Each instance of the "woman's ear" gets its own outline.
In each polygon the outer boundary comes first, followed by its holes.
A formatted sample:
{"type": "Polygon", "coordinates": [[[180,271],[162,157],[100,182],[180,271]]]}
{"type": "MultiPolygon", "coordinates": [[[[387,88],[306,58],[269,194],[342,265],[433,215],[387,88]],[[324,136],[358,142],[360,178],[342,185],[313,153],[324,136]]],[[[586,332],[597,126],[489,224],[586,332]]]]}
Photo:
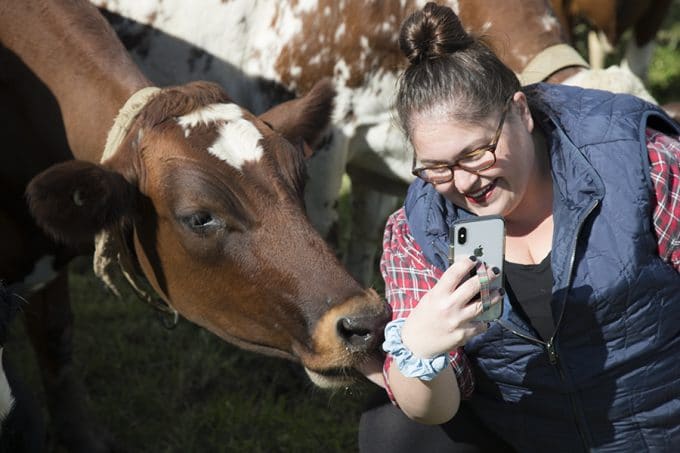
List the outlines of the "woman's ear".
{"type": "Polygon", "coordinates": [[[526,96],[522,91],[517,91],[513,96],[513,100],[511,108],[517,113],[522,123],[530,134],[533,132],[534,124],[533,118],[531,114],[526,96]]]}

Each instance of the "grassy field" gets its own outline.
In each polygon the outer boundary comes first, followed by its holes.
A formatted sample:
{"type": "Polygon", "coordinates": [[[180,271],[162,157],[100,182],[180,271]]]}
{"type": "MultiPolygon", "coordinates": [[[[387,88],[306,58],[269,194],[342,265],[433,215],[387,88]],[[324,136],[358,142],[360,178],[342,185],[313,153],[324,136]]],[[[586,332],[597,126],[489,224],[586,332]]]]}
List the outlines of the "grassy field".
{"type": "MultiPolygon", "coordinates": [[[[311,385],[301,367],[287,362],[241,351],[186,321],[181,321],[175,330],[168,330],[161,325],[153,310],[127,291],[120,300],[107,293],[90,270],[90,261],[83,257],[72,264],[70,275],[76,323],[74,359],[90,391],[96,417],[112,430],[119,442],[132,452],[288,452],[309,451],[346,452],[356,450],[356,432],[361,403],[370,390],[369,384],[332,393],[320,390],[311,385]]],[[[15,323],[9,347],[23,374],[42,400],[33,359],[21,323],[15,323]]]]}
{"type": "MultiPolygon", "coordinates": [[[[362,405],[375,388],[367,383],[345,391],[330,393],[313,388],[299,366],[281,360],[268,358],[238,350],[186,321],[170,332],[162,327],[152,310],[128,293],[120,300],[107,293],[93,276],[88,260],[75,261],[71,269],[73,303],[76,319],[75,342],[75,363],[90,390],[95,416],[109,428],[125,448],[132,452],[290,452],[323,451],[327,453],[356,451],[357,427],[362,405]]],[[[660,47],[656,52],[649,76],[649,89],[662,102],[680,99],[680,7],[676,1],[659,38],[660,47]]],[[[39,401],[43,398],[34,363],[21,322],[16,322],[13,327],[8,347],[24,378],[34,388],[39,401]]]]}

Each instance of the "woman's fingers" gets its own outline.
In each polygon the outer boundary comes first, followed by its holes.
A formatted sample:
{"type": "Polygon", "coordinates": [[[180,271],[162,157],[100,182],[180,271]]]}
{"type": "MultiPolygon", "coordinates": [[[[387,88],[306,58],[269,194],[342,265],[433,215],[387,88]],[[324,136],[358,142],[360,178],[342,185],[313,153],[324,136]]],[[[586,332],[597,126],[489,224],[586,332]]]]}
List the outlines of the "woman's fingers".
{"type": "MultiPolygon", "coordinates": [[[[485,321],[477,321],[473,319],[480,315],[484,309],[483,303],[481,299],[478,299],[469,304],[460,312],[463,318],[463,322],[459,328],[463,336],[462,344],[465,344],[471,338],[485,332],[489,328],[489,323],[485,321]]],[[[498,303],[501,303],[505,292],[501,287],[500,289],[494,291],[490,300],[490,305],[492,306],[498,303]]]]}
{"type": "Polygon", "coordinates": [[[435,287],[436,288],[448,294],[452,293],[458,287],[462,284],[475,269],[478,262],[476,256],[470,256],[470,257],[459,260],[454,263],[445,271],[435,287]]]}
{"type": "MultiPolygon", "coordinates": [[[[486,323],[473,321],[483,310],[480,298],[480,279],[476,273],[480,268],[475,267],[481,264],[472,257],[457,261],[445,272],[437,284],[422,298],[420,302],[411,312],[402,329],[402,341],[418,357],[432,357],[451,350],[466,343],[471,337],[486,331],[486,323]]],[[[484,266],[485,276],[490,283],[498,277],[496,272],[484,266]]],[[[497,303],[501,298],[497,290],[491,290],[491,304],[497,303]]]]}
{"type": "MultiPolygon", "coordinates": [[[[467,304],[461,311],[462,318],[466,320],[471,320],[482,313],[484,310],[484,306],[483,302],[480,297],[467,304]]],[[[500,288],[493,291],[489,302],[491,306],[501,302],[504,294],[504,289],[500,288]]]]}
{"type": "MultiPolygon", "coordinates": [[[[480,292],[481,286],[481,282],[479,276],[474,276],[461,283],[451,294],[451,303],[458,305],[468,305],[473,298],[477,297],[480,292]]],[[[495,280],[500,277],[500,271],[496,268],[489,268],[485,266],[488,285],[492,285],[495,280]]],[[[482,264],[477,265],[481,266],[482,264]]]]}

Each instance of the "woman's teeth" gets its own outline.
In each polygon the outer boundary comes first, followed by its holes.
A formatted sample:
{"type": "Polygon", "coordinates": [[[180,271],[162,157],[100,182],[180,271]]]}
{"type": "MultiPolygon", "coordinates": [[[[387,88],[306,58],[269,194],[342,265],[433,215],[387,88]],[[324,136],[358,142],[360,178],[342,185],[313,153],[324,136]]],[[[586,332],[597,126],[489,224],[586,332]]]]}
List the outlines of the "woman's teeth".
{"type": "Polygon", "coordinates": [[[467,197],[474,198],[479,198],[483,196],[487,193],[493,188],[493,184],[490,184],[476,192],[468,193],[467,197]]]}

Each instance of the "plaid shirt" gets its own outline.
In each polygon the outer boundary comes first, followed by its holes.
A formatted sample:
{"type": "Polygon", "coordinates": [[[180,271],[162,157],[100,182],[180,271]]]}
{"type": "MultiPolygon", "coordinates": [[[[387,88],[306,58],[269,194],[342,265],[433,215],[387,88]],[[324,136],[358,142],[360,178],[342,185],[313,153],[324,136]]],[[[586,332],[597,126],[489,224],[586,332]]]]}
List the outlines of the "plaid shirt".
{"type": "MultiPolygon", "coordinates": [[[[402,208],[390,216],[386,225],[383,242],[383,253],[380,266],[385,283],[385,295],[393,310],[393,319],[403,318],[407,317],[423,296],[436,284],[443,272],[438,268],[428,262],[410,232],[404,209],[402,208]]],[[[672,265],[680,272],[680,141],[651,129],[646,129],[646,142],[651,166],[650,173],[654,188],[652,203],[654,204],[653,221],[658,240],[658,250],[661,257],[672,265]]],[[[450,360],[463,398],[469,398],[474,390],[474,380],[469,362],[461,347],[449,354],[450,360]]],[[[387,371],[393,359],[388,355],[384,364],[383,370],[387,391],[390,397],[394,401],[387,377],[387,371]]]]}

